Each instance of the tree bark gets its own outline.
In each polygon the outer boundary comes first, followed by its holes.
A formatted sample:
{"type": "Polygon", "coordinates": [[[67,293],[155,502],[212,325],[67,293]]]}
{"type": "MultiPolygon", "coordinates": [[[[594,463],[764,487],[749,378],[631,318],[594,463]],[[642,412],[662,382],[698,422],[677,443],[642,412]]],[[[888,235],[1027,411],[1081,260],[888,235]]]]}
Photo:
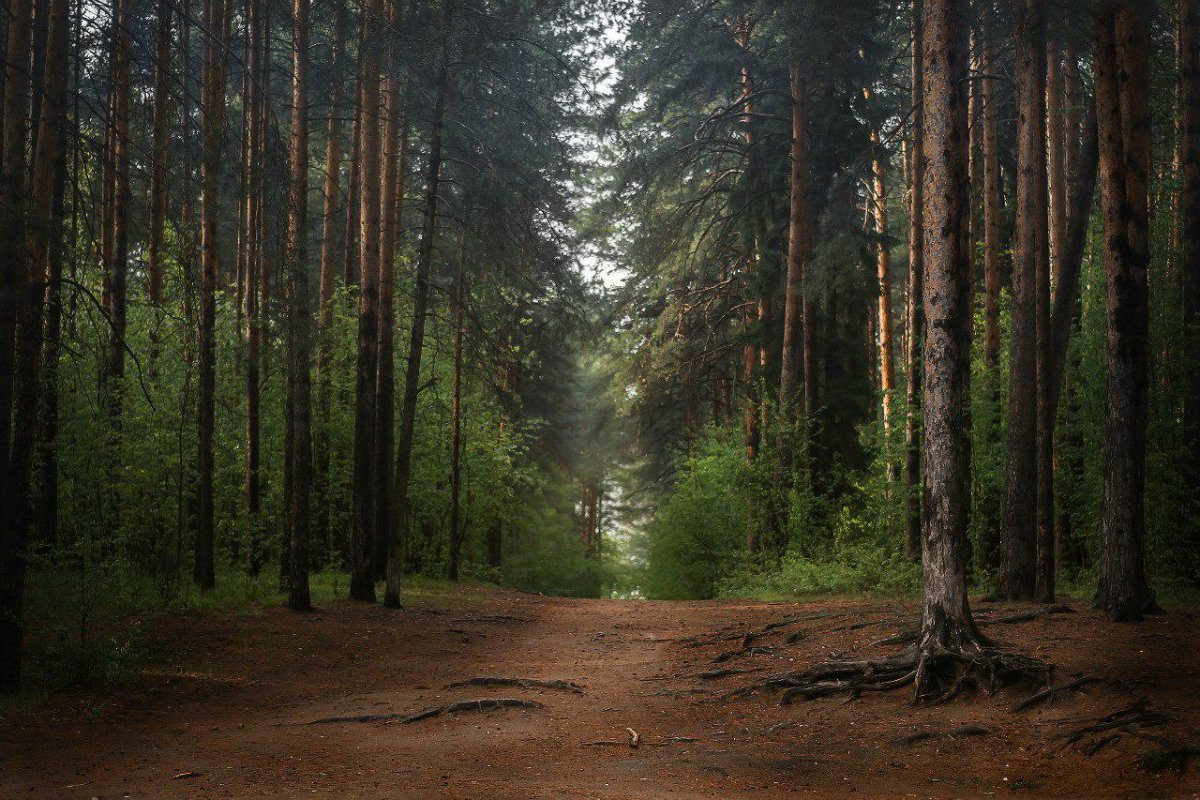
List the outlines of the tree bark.
{"type": "Polygon", "coordinates": [[[918,697],[923,692],[924,663],[939,652],[969,652],[979,649],[979,639],[969,607],[966,581],[968,516],[970,505],[969,395],[971,320],[970,293],[967,85],[968,50],[965,39],[967,7],[965,0],[925,0],[923,10],[924,150],[927,155],[924,185],[924,303],[927,322],[924,343],[924,505],[926,512],[923,542],[924,593],[917,679],[918,697]]]}
{"type": "MultiPolygon", "coordinates": [[[[47,37],[37,135],[30,188],[27,248],[24,261],[13,265],[19,269],[9,275],[13,292],[15,350],[13,354],[12,439],[3,468],[6,500],[0,506],[0,695],[20,690],[23,631],[22,621],[26,559],[32,521],[31,482],[36,440],[42,347],[43,299],[46,291],[47,269],[61,236],[60,221],[54,214],[55,175],[62,169],[61,142],[65,100],[69,7],[66,0],[53,0],[47,37]]],[[[8,90],[20,92],[21,88],[6,85],[5,112],[10,111],[8,90]]],[[[5,135],[19,127],[22,134],[25,126],[10,127],[6,117],[4,127],[5,135]]],[[[9,59],[22,52],[19,41],[17,50],[8,50],[9,59]]],[[[5,150],[5,167],[14,164],[5,150]]],[[[24,148],[23,135],[16,144],[24,148]]]]}
{"type": "Polygon", "coordinates": [[[265,155],[265,131],[267,98],[259,81],[265,70],[265,45],[263,26],[264,9],[261,0],[247,0],[247,21],[249,41],[246,68],[248,73],[247,94],[243,99],[247,115],[246,153],[244,158],[245,192],[242,208],[245,237],[241,247],[242,270],[246,284],[244,295],[245,309],[245,458],[244,495],[246,532],[249,549],[249,572],[254,577],[261,570],[261,544],[259,540],[261,501],[260,463],[261,459],[261,377],[265,329],[264,320],[266,287],[262,286],[263,270],[263,203],[260,199],[264,187],[262,161],[265,155]]]}
{"type": "Polygon", "coordinates": [[[877,284],[878,293],[877,306],[877,332],[878,356],[885,458],[885,476],[889,485],[896,481],[896,466],[892,457],[890,447],[895,386],[894,357],[892,339],[892,298],[890,250],[887,239],[888,233],[886,167],[886,153],[880,152],[882,145],[877,131],[871,131],[872,143],[875,150],[873,162],[873,214],[875,223],[877,284]]]}
{"type": "Polygon", "coordinates": [[[225,81],[223,58],[224,0],[204,0],[203,22],[205,33],[202,85],[201,240],[201,265],[199,306],[198,505],[195,549],[194,580],[201,589],[210,589],[215,585],[214,464],[213,438],[215,415],[215,357],[216,288],[218,280],[218,254],[217,243],[219,208],[220,165],[224,125],[225,81]]]}
{"type": "Polygon", "coordinates": [[[29,100],[29,79],[26,66],[30,59],[32,5],[30,0],[12,0],[8,6],[7,37],[4,64],[3,115],[0,121],[0,144],[3,148],[0,158],[0,469],[6,470],[10,454],[16,326],[18,311],[19,276],[23,274],[25,254],[26,151],[25,144],[28,128],[29,100]]]}
{"type": "MultiPolygon", "coordinates": [[[[372,559],[372,573],[376,578],[385,576],[393,516],[391,512],[391,488],[394,434],[394,265],[400,230],[399,199],[402,194],[402,155],[400,151],[401,108],[400,81],[396,74],[399,64],[394,37],[389,36],[386,60],[382,110],[383,116],[381,219],[379,294],[379,313],[375,410],[375,443],[374,487],[375,507],[372,559]]],[[[401,24],[399,2],[389,0],[390,25],[398,29],[401,24]]]]}
{"type": "MultiPolygon", "coordinates": [[[[1180,196],[1181,280],[1183,292],[1183,315],[1184,337],[1181,362],[1184,366],[1183,387],[1183,469],[1190,486],[1200,486],[1200,3],[1195,0],[1181,0],[1180,9],[1182,188],[1180,196]]],[[[1194,552],[1200,552],[1200,525],[1196,524],[1194,513],[1191,539],[1194,552]]],[[[1196,577],[1200,579],[1200,558],[1193,565],[1196,577]]]]}
{"type": "Polygon", "coordinates": [[[1107,349],[1108,368],[1103,465],[1100,578],[1095,604],[1114,620],[1136,620],[1157,607],[1145,574],[1144,553],[1145,448],[1148,411],[1148,268],[1149,260],[1147,188],[1150,152],[1148,89],[1150,84],[1148,19],[1151,9],[1148,0],[1105,0],[1097,16],[1096,79],[1102,214],[1105,238],[1107,349]]]}
{"type": "Polygon", "coordinates": [[[921,406],[921,353],[924,335],[923,297],[924,271],[924,194],[925,154],[924,148],[923,69],[922,0],[914,0],[912,14],[911,95],[912,110],[910,143],[911,186],[909,200],[909,274],[908,279],[906,361],[906,399],[904,483],[906,487],[905,536],[905,554],[913,561],[921,557],[921,501],[920,492],[921,450],[919,417],[921,406]]]}
{"type": "Polygon", "coordinates": [[[383,6],[381,0],[369,0],[365,6],[361,59],[359,124],[361,184],[360,239],[360,290],[353,469],[353,509],[354,525],[352,555],[351,598],[374,603],[375,595],[371,559],[375,517],[375,453],[376,387],[378,360],[378,337],[381,206],[380,86],[382,49],[384,44],[383,6]]]}
{"type": "Polygon", "coordinates": [[[1045,14],[1042,0],[1019,0],[1015,41],[1018,116],[1017,125],[1017,189],[1013,275],[1012,324],[1005,505],[1002,532],[1002,563],[997,595],[1014,600],[1031,600],[1035,593],[1039,524],[1038,475],[1040,454],[1038,389],[1039,331],[1044,332],[1042,278],[1048,276],[1046,242],[1045,45],[1045,14]]]}
{"type": "Polygon", "coordinates": [[[342,147],[341,103],[345,80],[345,34],[347,11],[340,3],[336,8],[331,59],[334,69],[327,124],[322,224],[322,237],[316,359],[316,419],[314,443],[314,485],[317,505],[315,539],[328,551],[330,544],[330,517],[331,499],[329,490],[331,389],[330,349],[333,344],[334,298],[339,268],[337,262],[340,236],[337,223],[342,147]]]}
{"type": "Polygon", "coordinates": [[[452,397],[451,478],[451,504],[449,517],[450,541],[448,564],[448,578],[453,581],[458,579],[462,536],[460,519],[462,402],[463,319],[465,272],[465,246],[460,249],[454,312],[454,371],[452,397]]]}
{"type": "Polygon", "coordinates": [[[164,233],[168,202],[167,167],[170,139],[169,125],[172,108],[170,93],[171,69],[171,46],[172,14],[169,0],[158,0],[154,72],[153,113],[153,137],[150,170],[149,211],[149,226],[147,252],[147,290],[149,302],[156,308],[156,316],[152,337],[156,351],[160,332],[158,328],[161,323],[157,314],[157,308],[161,305],[164,275],[163,255],[164,233]]]}
{"type": "Polygon", "coordinates": [[[291,437],[287,443],[291,451],[292,478],[291,503],[287,516],[290,529],[290,563],[288,587],[288,607],[300,611],[311,610],[308,574],[308,557],[312,480],[311,398],[311,371],[312,309],[307,265],[308,125],[307,117],[308,29],[308,0],[294,0],[292,32],[292,105],[291,172],[287,237],[287,247],[290,309],[288,309],[289,345],[288,359],[290,395],[287,399],[287,413],[292,416],[291,437]]]}
{"type": "Polygon", "coordinates": [[[421,239],[418,251],[412,322],[394,474],[393,507],[394,519],[386,572],[385,606],[399,609],[404,543],[407,539],[410,520],[408,495],[410,490],[412,454],[425,327],[429,301],[429,281],[437,224],[442,162],[443,129],[449,77],[450,44],[453,30],[454,0],[446,0],[441,34],[442,38],[431,127],[425,186],[425,205],[421,239]]]}
{"type": "Polygon", "coordinates": [[[785,296],[785,314],[781,358],[780,406],[788,421],[794,424],[798,416],[807,414],[809,410],[796,403],[797,388],[801,378],[804,348],[802,319],[803,313],[805,267],[811,245],[811,215],[810,202],[811,180],[808,159],[808,143],[806,97],[807,86],[799,66],[792,64],[790,72],[791,107],[792,116],[789,227],[789,239],[785,296]]]}

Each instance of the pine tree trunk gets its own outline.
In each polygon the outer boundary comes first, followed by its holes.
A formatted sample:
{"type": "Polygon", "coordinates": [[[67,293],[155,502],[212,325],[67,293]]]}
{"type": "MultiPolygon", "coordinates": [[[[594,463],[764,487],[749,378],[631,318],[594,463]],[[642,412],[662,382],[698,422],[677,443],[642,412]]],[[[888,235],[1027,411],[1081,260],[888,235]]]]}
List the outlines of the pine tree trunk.
{"type": "Polygon", "coordinates": [[[877,330],[879,381],[881,394],[885,463],[885,477],[890,485],[896,481],[896,465],[890,451],[895,383],[893,343],[892,298],[890,249],[887,239],[888,233],[886,163],[886,154],[879,152],[882,147],[877,130],[871,134],[876,153],[873,162],[873,207],[875,226],[875,234],[878,238],[876,246],[877,290],[877,330]]]}
{"type": "Polygon", "coordinates": [[[156,314],[151,336],[153,345],[152,355],[156,355],[160,336],[161,315],[156,311],[162,302],[164,274],[163,256],[164,232],[168,201],[168,165],[170,137],[171,99],[171,40],[172,16],[170,0],[157,0],[157,26],[155,50],[153,108],[153,135],[150,171],[149,210],[149,226],[146,269],[148,298],[156,314]]]}
{"type": "Polygon", "coordinates": [[[335,11],[334,35],[331,57],[335,72],[331,89],[327,126],[322,224],[322,235],[316,359],[316,415],[314,445],[316,513],[315,538],[327,559],[330,555],[330,522],[331,498],[329,489],[331,404],[331,377],[330,350],[333,343],[334,299],[339,268],[337,262],[340,236],[337,223],[342,147],[341,103],[345,80],[345,34],[347,10],[340,4],[335,11]]]}
{"type": "Polygon", "coordinates": [[[1038,431],[1038,391],[1039,331],[1045,331],[1041,290],[1042,278],[1048,276],[1046,239],[1045,68],[1044,10],[1042,0],[1019,0],[1015,38],[1017,101],[1017,188],[1013,277],[1012,323],[1005,506],[1002,531],[1002,562],[997,595],[1008,599],[1031,600],[1035,592],[1038,539],[1038,463],[1040,454],[1038,431]]]}
{"type": "Polygon", "coordinates": [[[308,65],[308,0],[294,0],[292,32],[292,120],[291,173],[287,238],[287,252],[290,306],[288,310],[289,344],[288,358],[290,395],[287,399],[287,413],[292,416],[291,437],[286,444],[291,450],[292,479],[291,504],[287,514],[290,531],[289,608],[301,611],[311,610],[308,575],[308,558],[312,481],[311,392],[312,303],[307,261],[308,129],[307,81],[308,65]]]}
{"type": "Polygon", "coordinates": [[[910,159],[911,171],[909,245],[909,273],[908,280],[906,362],[906,401],[904,482],[906,487],[905,554],[914,561],[921,556],[921,503],[920,490],[921,450],[919,417],[921,406],[921,353],[924,335],[923,295],[924,287],[924,177],[925,173],[923,92],[922,33],[921,19],[922,1],[915,0],[912,13],[911,101],[912,105],[910,159]]]}
{"type": "MultiPolygon", "coordinates": [[[[1180,198],[1181,280],[1183,291],[1183,313],[1184,339],[1181,348],[1185,373],[1183,377],[1183,444],[1185,478],[1190,486],[1200,486],[1200,3],[1196,0],[1180,0],[1181,99],[1182,187],[1180,198]]],[[[1200,513],[1199,509],[1193,515],[1191,540],[1194,553],[1200,553],[1200,525],[1194,521],[1200,513]]],[[[1194,577],[1200,580],[1200,557],[1194,557],[1192,568],[1194,577]]]]}
{"type": "Polygon", "coordinates": [[[361,51],[359,127],[361,184],[360,189],[360,290],[353,469],[353,530],[351,598],[374,603],[375,595],[371,559],[375,517],[375,438],[378,329],[381,208],[380,76],[384,31],[382,0],[368,0],[364,10],[364,28],[361,51]]]}
{"type": "Polygon", "coordinates": [[[790,173],[789,239],[788,245],[784,327],[781,355],[780,407],[793,425],[799,415],[808,413],[801,403],[797,405],[797,389],[801,379],[804,347],[802,318],[803,310],[805,265],[809,254],[811,234],[810,186],[811,180],[808,159],[808,144],[806,98],[807,85],[798,65],[793,64],[790,73],[792,123],[790,173]]]}
{"type": "Polygon", "coordinates": [[[460,501],[461,475],[462,381],[464,286],[465,281],[464,270],[465,248],[460,248],[459,268],[454,311],[454,371],[452,397],[451,478],[451,504],[449,517],[450,541],[448,564],[448,579],[458,580],[461,543],[460,501]]]}
{"type": "Polygon", "coordinates": [[[926,516],[923,541],[924,593],[917,679],[918,698],[922,695],[926,660],[940,651],[969,652],[980,647],[976,630],[969,608],[966,582],[968,517],[970,506],[970,441],[968,429],[971,332],[969,226],[966,13],[966,0],[925,0],[923,11],[924,151],[927,155],[924,185],[924,303],[927,316],[924,344],[924,489],[926,516]]]}
{"type": "Polygon", "coordinates": [[[261,194],[264,187],[261,164],[265,154],[265,110],[268,101],[258,79],[264,71],[265,44],[262,19],[264,12],[262,0],[248,0],[247,7],[249,43],[246,68],[248,94],[243,100],[247,116],[247,125],[242,229],[246,235],[241,247],[242,266],[245,282],[245,432],[246,454],[244,485],[245,522],[249,553],[249,573],[256,576],[261,570],[260,514],[261,506],[260,462],[261,458],[261,375],[264,328],[262,272],[263,227],[261,194]]]}
{"type": "Polygon", "coordinates": [[[1147,185],[1150,153],[1148,96],[1145,88],[1150,84],[1148,19],[1151,5],[1145,0],[1105,0],[1097,17],[1096,80],[1102,215],[1104,225],[1108,370],[1103,461],[1100,578],[1095,604],[1114,620],[1137,620],[1156,606],[1145,575],[1144,538],[1145,449],[1148,411],[1148,270],[1149,258],[1147,185]]]}
{"type": "MultiPolygon", "coordinates": [[[[25,202],[26,162],[25,142],[27,137],[30,87],[26,66],[29,62],[31,43],[30,25],[32,9],[31,0],[12,0],[8,6],[7,38],[4,62],[3,113],[0,119],[0,143],[4,147],[0,156],[0,471],[7,470],[10,454],[16,326],[18,312],[19,276],[23,274],[25,254],[24,206],[25,202]]],[[[9,677],[6,673],[2,679],[6,684],[9,677]]],[[[14,688],[18,675],[12,677],[14,688]]]]}
{"type": "MultiPolygon", "coordinates": [[[[372,575],[379,579],[386,575],[387,553],[393,521],[391,508],[392,450],[394,439],[394,267],[400,224],[398,199],[402,192],[400,173],[402,157],[399,151],[401,120],[399,81],[395,74],[398,67],[395,39],[389,37],[383,94],[381,222],[379,292],[379,312],[375,409],[375,442],[374,487],[375,508],[372,557],[372,575]]],[[[388,0],[391,27],[400,26],[399,2],[388,0]]]]}
{"type": "Polygon", "coordinates": [[[130,27],[131,0],[115,0],[112,24],[112,116],[111,153],[112,175],[110,233],[111,252],[107,266],[105,290],[109,328],[107,358],[103,372],[108,418],[108,485],[105,493],[104,522],[111,531],[120,524],[120,449],[124,384],[127,317],[127,289],[129,265],[130,163],[130,108],[131,104],[130,27]]]}
{"type": "MultiPolygon", "coordinates": [[[[12,275],[15,351],[13,355],[12,438],[3,472],[6,499],[0,506],[0,695],[20,690],[23,633],[22,622],[26,557],[32,523],[31,482],[36,440],[43,329],[43,306],[49,263],[62,232],[53,212],[56,174],[63,166],[60,152],[65,100],[69,8],[66,0],[54,0],[47,40],[38,125],[29,196],[28,239],[25,250],[12,275]]],[[[22,88],[6,85],[5,113],[10,112],[8,89],[20,93],[22,88]]],[[[8,50],[8,58],[23,51],[20,41],[16,50],[8,50]]],[[[13,130],[6,117],[4,131],[6,135],[13,130]]],[[[5,171],[13,162],[5,152],[5,171]]],[[[17,145],[23,148],[23,124],[17,145]]]]}
{"type": "Polygon", "coordinates": [[[401,576],[404,544],[407,539],[410,519],[408,498],[411,480],[412,452],[415,434],[415,421],[426,319],[429,302],[429,282],[438,215],[439,189],[441,179],[443,130],[449,75],[450,44],[454,11],[454,0],[446,0],[441,35],[442,39],[426,169],[424,218],[417,258],[412,322],[395,465],[394,486],[392,495],[394,519],[386,570],[385,607],[400,608],[401,576]]]}
{"type": "Polygon", "coordinates": [[[195,549],[194,580],[201,589],[210,589],[215,585],[214,458],[213,442],[215,413],[215,340],[216,290],[218,279],[218,233],[220,168],[225,108],[224,43],[221,36],[225,14],[223,0],[204,0],[203,22],[205,33],[202,85],[201,241],[201,265],[199,311],[198,488],[199,495],[195,549]]]}

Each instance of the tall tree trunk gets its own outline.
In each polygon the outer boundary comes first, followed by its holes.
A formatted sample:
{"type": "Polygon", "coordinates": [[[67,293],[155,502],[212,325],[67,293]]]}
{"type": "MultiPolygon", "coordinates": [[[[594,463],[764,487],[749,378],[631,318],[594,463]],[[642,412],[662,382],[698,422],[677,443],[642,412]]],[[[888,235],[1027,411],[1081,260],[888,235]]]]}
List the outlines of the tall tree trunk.
{"type": "Polygon", "coordinates": [[[904,482],[906,487],[905,552],[910,559],[918,559],[921,554],[921,500],[920,493],[921,449],[919,416],[921,405],[921,351],[924,335],[923,297],[924,269],[924,178],[925,172],[923,92],[923,43],[921,19],[923,0],[914,0],[912,14],[911,97],[912,109],[910,146],[911,186],[909,201],[910,218],[909,237],[909,275],[908,280],[906,362],[906,401],[904,482]]]}
{"type": "MultiPolygon", "coordinates": [[[[1183,444],[1185,477],[1191,486],[1200,486],[1200,2],[1196,0],[1181,0],[1180,48],[1181,98],[1182,179],[1180,236],[1181,240],[1181,281],[1183,289],[1183,314],[1184,336],[1181,361],[1185,370],[1183,385],[1183,444]]],[[[1193,522],[1191,527],[1193,552],[1200,552],[1200,526],[1193,522]]],[[[1200,578],[1200,558],[1192,562],[1196,578],[1200,578]]]]}
{"type": "Polygon", "coordinates": [[[1038,521],[1039,402],[1038,397],[1039,329],[1044,331],[1040,286],[1047,267],[1046,238],[1045,65],[1044,9],[1042,0],[1018,0],[1015,46],[1018,115],[1017,126],[1017,189],[1013,278],[1012,324],[1006,479],[1006,497],[1002,533],[1002,563],[997,595],[1008,599],[1031,600],[1035,594],[1038,521]]]}
{"type": "Polygon", "coordinates": [[[1112,620],[1137,620],[1156,605],[1145,574],[1144,553],[1145,526],[1144,513],[1146,430],[1148,414],[1148,273],[1149,255],[1147,194],[1150,152],[1148,98],[1146,88],[1150,85],[1148,20],[1151,4],[1146,0],[1105,0],[1099,8],[1096,43],[1096,81],[1102,212],[1105,236],[1104,252],[1107,295],[1107,384],[1102,491],[1100,580],[1095,602],[1112,620]]]}
{"type": "Polygon", "coordinates": [[[152,329],[152,355],[157,355],[160,336],[162,295],[164,278],[163,252],[165,223],[168,203],[168,174],[167,165],[170,141],[170,122],[172,107],[170,93],[171,67],[172,14],[170,0],[158,0],[154,72],[153,111],[153,137],[150,169],[149,224],[146,267],[148,300],[154,308],[155,319],[152,329]]]}
{"type": "Polygon", "coordinates": [[[351,598],[374,603],[375,595],[371,561],[373,534],[375,527],[375,412],[377,368],[381,207],[380,86],[382,48],[384,44],[383,6],[381,0],[368,0],[364,10],[364,28],[361,51],[359,133],[361,152],[360,221],[360,291],[354,446],[353,493],[354,525],[352,555],[351,598]]]}
{"type": "Polygon", "coordinates": [[[918,697],[926,690],[926,660],[943,651],[968,652],[979,648],[978,634],[969,609],[966,580],[970,471],[969,405],[971,317],[970,296],[969,220],[966,19],[966,0],[925,0],[923,10],[924,150],[927,155],[924,186],[924,302],[927,321],[924,344],[924,490],[926,515],[923,542],[924,595],[916,681],[918,697]]]}
{"type": "MultiPolygon", "coordinates": [[[[346,223],[344,238],[343,284],[347,287],[360,285],[360,259],[361,204],[362,112],[361,108],[362,94],[362,76],[361,63],[355,86],[353,107],[354,111],[351,133],[351,145],[347,192],[346,223]]],[[[361,54],[363,40],[361,35],[359,50],[361,54]]]]}
{"type": "MultiPolygon", "coordinates": [[[[985,391],[989,409],[986,419],[985,435],[990,445],[999,446],[1002,426],[1000,364],[1001,335],[1000,328],[1001,260],[1001,181],[997,124],[999,102],[993,77],[980,81],[983,190],[982,206],[983,228],[984,304],[984,369],[985,391]]],[[[999,564],[1001,499],[1000,491],[995,487],[985,484],[982,488],[980,549],[979,560],[984,569],[992,570],[999,564]]],[[[995,73],[994,57],[995,45],[992,40],[990,26],[983,23],[979,31],[981,69],[986,76],[995,73]]]]}
{"type": "Polygon", "coordinates": [[[453,581],[458,579],[462,534],[460,516],[462,409],[463,316],[465,272],[465,246],[460,249],[454,312],[454,371],[452,397],[451,476],[451,502],[449,518],[450,540],[448,563],[448,578],[453,581]]]}
{"type": "Polygon", "coordinates": [[[790,80],[792,120],[790,174],[789,240],[788,245],[784,329],[781,353],[780,407],[789,422],[794,423],[799,415],[808,413],[802,402],[797,403],[797,389],[801,379],[804,348],[802,327],[805,267],[811,246],[810,171],[808,159],[808,143],[806,97],[807,86],[799,65],[793,64],[790,70],[790,80]]]}
{"type": "MultiPolygon", "coordinates": [[[[1043,18],[1043,70],[1042,119],[1046,145],[1042,150],[1043,158],[1049,160],[1042,173],[1047,178],[1046,189],[1042,195],[1049,231],[1040,233],[1036,280],[1037,414],[1036,441],[1036,475],[1037,481],[1035,599],[1043,603],[1052,603],[1055,598],[1056,561],[1053,440],[1055,414],[1050,403],[1050,363],[1052,342],[1050,329],[1051,277],[1050,244],[1061,251],[1065,244],[1065,183],[1061,107],[1062,103],[1061,54],[1058,42],[1045,37],[1046,22],[1043,18]]],[[[1057,255],[1053,268],[1059,268],[1057,255]]]]}
{"type": "Polygon", "coordinates": [[[294,0],[292,31],[292,108],[291,173],[287,238],[287,252],[290,307],[288,311],[289,343],[288,362],[291,394],[287,399],[287,413],[292,416],[291,437],[286,444],[291,450],[292,479],[291,504],[287,514],[290,531],[289,608],[302,611],[311,610],[308,575],[309,566],[308,553],[312,482],[311,381],[310,365],[313,327],[310,280],[308,274],[306,236],[308,225],[308,122],[307,118],[308,28],[308,0],[294,0]]]}
{"type": "MultiPolygon", "coordinates": [[[[25,254],[24,206],[26,201],[26,154],[25,145],[28,129],[29,98],[30,90],[27,69],[31,45],[30,27],[32,8],[30,0],[11,0],[8,7],[7,38],[4,61],[3,114],[0,120],[0,144],[3,148],[0,158],[0,470],[6,470],[10,454],[16,326],[19,287],[17,278],[23,274],[25,254]]],[[[19,675],[12,677],[14,686],[19,675]]]]}
{"type": "MultiPolygon", "coordinates": [[[[0,507],[0,694],[19,691],[23,636],[22,619],[26,556],[32,520],[30,494],[36,436],[40,379],[43,309],[48,263],[53,256],[54,243],[61,238],[60,221],[52,212],[56,174],[62,167],[61,140],[65,101],[69,8],[66,0],[54,0],[51,11],[39,112],[37,139],[30,189],[27,250],[11,277],[13,289],[15,351],[13,355],[12,438],[3,472],[6,500],[0,507]]],[[[8,50],[7,58],[23,52],[19,42],[16,50],[8,50]]],[[[5,119],[5,135],[12,130],[5,119]]],[[[15,143],[24,148],[24,136],[15,143]]],[[[5,168],[12,163],[6,155],[5,168]]],[[[6,113],[12,108],[5,102],[6,113]]]]}
{"type": "Polygon", "coordinates": [[[202,83],[202,113],[203,135],[201,171],[201,265],[199,311],[198,488],[199,496],[195,550],[194,581],[204,590],[215,586],[214,463],[213,439],[215,415],[215,346],[216,288],[218,280],[217,241],[219,206],[220,165],[224,124],[225,84],[223,57],[224,0],[204,0],[203,21],[205,36],[202,83]]]}
{"type": "Polygon", "coordinates": [[[877,333],[879,376],[879,385],[881,392],[885,463],[885,476],[889,485],[896,481],[896,468],[890,447],[895,389],[894,357],[892,339],[893,322],[890,248],[887,239],[888,233],[886,165],[887,154],[882,151],[882,145],[877,131],[872,131],[872,144],[875,149],[873,161],[873,214],[875,223],[877,283],[878,294],[877,305],[877,333]]]}
{"type": "Polygon", "coordinates": [[[121,421],[123,404],[127,315],[127,287],[129,267],[130,161],[130,111],[131,105],[130,26],[131,0],[115,0],[112,24],[112,120],[111,153],[112,175],[110,234],[111,251],[106,274],[105,295],[108,301],[109,334],[106,363],[104,369],[104,387],[108,416],[108,486],[105,493],[104,521],[111,531],[119,524],[120,464],[121,421]]]}
{"type": "Polygon", "coordinates": [[[262,0],[248,0],[247,8],[249,44],[246,68],[248,94],[243,100],[247,110],[247,125],[243,208],[245,239],[241,248],[242,268],[246,283],[244,295],[245,309],[245,458],[244,494],[246,535],[249,549],[249,573],[256,576],[261,568],[260,516],[261,506],[261,374],[264,333],[265,289],[262,285],[263,211],[262,191],[264,187],[262,163],[265,156],[265,132],[267,98],[259,80],[265,71],[264,56],[266,50],[263,27],[264,8],[262,0]]]}
{"type": "MultiPolygon", "coordinates": [[[[379,282],[379,308],[376,381],[375,386],[374,493],[375,507],[372,556],[372,575],[378,578],[386,575],[387,553],[393,521],[391,510],[392,449],[394,440],[394,264],[400,229],[398,200],[402,192],[399,172],[402,168],[400,146],[401,111],[400,82],[396,75],[399,64],[396,39],[389,35],[383,93],[381,224],[379,282]]],[[[398,29],[402,23],[398,0],[388,0],[390,26],[398,29]]]]}
{"type": "Polygon", "coordinates": [[[418,251],[412,322],[395,466],[392,512],[395,516],[388,556],[384,605],[390,608],[400,608],[401,575],[404,543],[407,539],[410,520],[408,496],[410,490],[412,454],[415,432],[415,420],[426,319],[429,301],[429,281],[437,221],[442,162],[443,127],[449,76],[450,43],[453,29],[454,0],[446,0],[441,35],[442,39],[430,136],[425,187],[425,205],[421,239],[418,251]]]}
{"type": "Polygon", "coordinates": [[[340,3],[335,10],[334,35],[331,56],[334,72],[327,123],[322,225],[322,238],[318,304],[318,324],[316,358],[316,418],[314,444],[314,485],[317,505],[315,539],[327,552],[330,548],[330,521],[331,499],[329,487],[331,404],[331,376],[330,351],[333,344],[334,298],[339,268],[337,263],[340,235],[337,221],[342,153],[341,102],[345,80],[345,34],[347,11],[340,3]]]}

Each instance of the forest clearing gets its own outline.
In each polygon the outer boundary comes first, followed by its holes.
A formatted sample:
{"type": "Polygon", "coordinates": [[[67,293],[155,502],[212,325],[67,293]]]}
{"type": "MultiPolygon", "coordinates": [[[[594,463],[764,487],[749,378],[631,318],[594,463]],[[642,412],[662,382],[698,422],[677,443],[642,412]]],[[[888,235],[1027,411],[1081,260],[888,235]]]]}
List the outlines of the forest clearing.
{"type": "Polygon", "coordinates": [[[793,604],[738,601],[640,602],[553,598],[464,585],[417,596],[402,612],[340,601],[307,617],[280,608],[161,620],[150,634],[167,658],[133,679],[118,695],[69,693],[21,714],[4,714],[0,795],[7,797],[208,797],[737,798],[951,797],[1184,798],[1200,795],[1200,776],[1160,753],[1197,743],[1200,697],[1193,690],[1199,664],[1180,661],[1200,635],[1200,622],[1191,613],[1156,617],[1134,632],[1073,602],[1068,610],[1009,625],[996,621],[1028,606],[985,603],[977,615],[987,631],[1055,662],[1057,686],[1083,674],[1097,681],[1019,712],[1011,709],[1031,692],[1014,691],[915,708],[904,693],[780,703],[779,691],[732,699],[726,695],[765,677],[829,657],[859,657],[889,650],[876,642],[913,623],[918,608],[912,601],[838,600],[793,604]],[[405,723],[402,716],[454,701],[512,697],[541,704],[539,708],[468,711],[405,723]],[[480,676],[574,682],[578,688],[444,687],[480,676]],[[1158,720],[1070,736],[1112,713],[1135,708],[1166,716],[1158,720]],[[754,642],[755,652],[717,663],[720,654],[740,650],[746,634],[786,621],[754,642]],[[315,723],[322,718],[388,714],[400,718],[315,723]]]}

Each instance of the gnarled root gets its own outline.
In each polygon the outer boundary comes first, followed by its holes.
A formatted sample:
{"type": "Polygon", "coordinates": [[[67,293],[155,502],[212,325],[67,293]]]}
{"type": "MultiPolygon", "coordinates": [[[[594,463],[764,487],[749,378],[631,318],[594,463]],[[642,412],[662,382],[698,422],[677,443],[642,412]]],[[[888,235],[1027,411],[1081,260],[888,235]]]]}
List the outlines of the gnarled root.
{"type": "Polygon", "coordinates": [[[824,662],[802,670],[776,675],[731,693],[726,697],[746,696],[758,690],[784,690],[781,702],[786,705],[798,698],[814,698],[845,694],[853,697],[869,691],[885,691],[914,686],[914,703],[934,702],[952,699],[964,691],[976,690],[991,694],[1001,687],[1016,684],[1043,686],[1050,680],[1051,667],[1042,661],[994,646],[985,646],[973,638],[967,647],[949,648],[927,639],[921,646],[913,646],[894,656],[881,659],[824,662]]]}

